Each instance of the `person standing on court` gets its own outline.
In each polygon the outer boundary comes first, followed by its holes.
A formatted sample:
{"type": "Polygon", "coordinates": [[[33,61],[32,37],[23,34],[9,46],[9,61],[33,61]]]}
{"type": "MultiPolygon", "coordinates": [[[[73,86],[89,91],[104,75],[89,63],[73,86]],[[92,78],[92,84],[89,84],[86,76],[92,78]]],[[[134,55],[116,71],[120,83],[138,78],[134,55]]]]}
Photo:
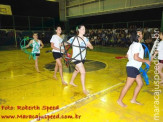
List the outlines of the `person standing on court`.
{"type": "Polygon", "coordinates": [[[140,31],[138,31],[132,34],[133,43],[130,46],[128,51],[126,57],[128,57],[129,62],[128,60],[126,68],[127,74],[127,80],[125,85],[122,90],[118,100],[117,102],[120,106],[125,107],[127,107],[127,105],[122,102],[124,101],[122,101],[127,92],[134,82],[135,81],[136,81],[137,85],[134,91],[133,97],[130,102],[136,104],[140,104],[140,103],[136,101],[138,95],[143,85],[143,83],[140,72],[139,71],[139,70],[142,65],[142,63],[147,63],[149,66],[151,62],[148,60],[143,59],[144,57],[144,50],[141,44],[141,42],[143,35],[142,37],[142,32],[140,31]]]}
{"type": "Polygon", "coordinates": [[[55,67],[54,69],[54,73],[53,77],[57,80],[56,74],[59,68],[59,71],[61,79],[63,85],[67,85],[67,84],[64,80],[63,75],[63,71],[62,67],[63,69],[62,64],[62,55],[63,49],[61,50],[62,52],[60,52],[60,44],[62,43],[63,39],[61,37],[62,30],[60,26],[57,26],[55,30],[56,34],[53,35],[50,41],[51,45],[52,51],[53,56],[56,61],[55,67]]]}
{"type": "Polygon", "coordinates": [[[40,56],[40,49],[44,47],[44,45],[42,41],[38,39],[38,33],[33,33],[33,39],[31,40],[30,41],[27,46],[23,47],[26,48],[30,47],[31,44],[33,48],[32,49],[32,55],[33,53],[36,57],[35,62],[35,68],[38,73],[40,73],[40,71],[38,65],[38,60],[40,56]]]}
{"type": "Polygon", "coordinates": [[[76,27],[76,31],[77,35],[73,37],[68,40],[68,43],[73,45],[72,48],[73,52],[72,59],[76,59],[71,61],[75,64],[75,68],[71,78],[70,85],[77,87],[76,86],[78,85],[74,84],[74,82],[75,79],[78,74],[79,73],[80,73],[80,77],[82,86],[83,93],[86,95],[90,94],[88,93],[90,92],[86,90],[85,83],[85,77],[86,73],[84,64],[85,62],[86,52],[87,46],[89,49],[93,49],[93,47],[91,43],[90,43],[88,38],[84,36],[86,32],[86,29],[84,25],[79,25],[76,27]],[[81,46],[83,47],[80,47],[81,46]],[[81,55],[78,55],[79,54],[81,55]]]}

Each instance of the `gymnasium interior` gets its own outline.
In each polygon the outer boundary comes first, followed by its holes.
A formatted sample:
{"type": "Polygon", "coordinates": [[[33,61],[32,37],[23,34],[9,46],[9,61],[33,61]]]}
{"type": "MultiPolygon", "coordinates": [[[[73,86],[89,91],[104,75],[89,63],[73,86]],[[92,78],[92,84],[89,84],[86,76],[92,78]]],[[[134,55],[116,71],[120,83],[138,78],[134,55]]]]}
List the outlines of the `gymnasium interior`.
{"type": "MultiPolygon", "coordinates": [[[[141,105],[133,104],[130,101],[132,98],[134,90],[137,84],[134,82],[122,101],[128,106],[124,108],[116,103],[127,79],[126,66],[128,59],[124,58],[131,44],[130,36],[132,31],[138,29],[142,30],[143,34],[143,39],[150,53],[144,58],[149,60],[155,46],[155,42],[159,40],[159,31],[163,31],[163,0],[0,0],[0,122],[35,122],[39,121],[44,122],[156,122],[163,122],[163,84],[157,84],[156,81],[160,81],[160,77],[156,72],[156,65],[157,59],[152,62],[147,73],[149,84],[142,78],[144,84],[137,98],[141,105]],[[57,72],[57,79],[53,78],[56,61],[53,57],[50,41],[55,32],[55,27],[59,25],[62,29],[62,36],[64,41],[68,41],[72,37],[76,35],[76,27],[79,25],[84,25],[86,30],[85,36],[93,46],[93,50],[87,48],[86,59],[84,65],[86,71],[85,84],[86,88],[90,93],[87,95],[83,94],[81,85],[80,74],[78,74],[74,81],[77,86],[77,88],[69,84],[72,74],[75,69],[72,65],[67,66],[66,61],[62,59],[63,71],[63,76],[68,85],[62,84],[59,72],[57,72]],[[35,61],[31,55],[32,47],[22,50],[21,45],[26,46],[33,37],[33,33],[37,33],[39,38],[45,46],[41,49],[41,53],[38,61],[40,72],[36,72],[34,65],[35,61]]],[[[143,63],[142,68],[145,69],[146,65],[143,63]]]]}

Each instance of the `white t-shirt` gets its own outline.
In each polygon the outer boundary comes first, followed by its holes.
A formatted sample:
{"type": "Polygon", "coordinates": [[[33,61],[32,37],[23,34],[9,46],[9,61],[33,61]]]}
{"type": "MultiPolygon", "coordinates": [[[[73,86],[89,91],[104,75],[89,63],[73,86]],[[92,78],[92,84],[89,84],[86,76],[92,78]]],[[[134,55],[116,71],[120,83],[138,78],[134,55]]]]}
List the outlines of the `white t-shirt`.
{"type": "Polygon", "coordinates": [[[134,54],[139,53],[139,57],[143,59],[144,57],[144,50],[141,44],[142,43],[134,42],[130,45],[128,52],[127,51],[128,56],[128,60],[129,60],[127,64],[127,66],[129,66],[137,68],[139,71],[139,69],[142,65],[142,62],[140,62],[136,60],[134,60],[134,54]]]}
{"type": "MultiPolygon", "coordinates": [[[[60,49],[60,44],[62,43],[63,39],[57,35],[53,35],[50,41],[50,43],[53,43],[55,47],[60,49]]],[[[52,52],[61,52],[58,50],[52,49],[52,52]]],[[[63,49],[63,48],[62,47],[62,49],[63,49]]]]}
{"type": "Polygon", "coordinates": [[[72,44],[72,48],[73,52],[72,58],[73,58],[75,59],[71,61],[73,62],[77,60],[80,61],[87,59],[86,58],[86,48],[89,41],[88,38],[84,37],[83,41],[80,37],[73,37],[71,38],[70,38],[68,42],[72,44]],[[80,46],[82,47],[77,47],[80,46]],[[81,55],[80,53],[81,51],[81,55]],[[85,48],[82,48],[83,47],[85,48]]]}
{"type": "Polygon", "coordinates": [[[161,41],[160,41],[157,48],[158,52],[158,58],[159,60],[163,60],[163,40],[161,41]]]}
{"type": "Polygon", "coordinates": [[[32,53],[40,53],[40,41],[39,39],[37,43],[35,40],[31,40],[33,41],[32,44],[33,48],[32,49],[32,53]]]}

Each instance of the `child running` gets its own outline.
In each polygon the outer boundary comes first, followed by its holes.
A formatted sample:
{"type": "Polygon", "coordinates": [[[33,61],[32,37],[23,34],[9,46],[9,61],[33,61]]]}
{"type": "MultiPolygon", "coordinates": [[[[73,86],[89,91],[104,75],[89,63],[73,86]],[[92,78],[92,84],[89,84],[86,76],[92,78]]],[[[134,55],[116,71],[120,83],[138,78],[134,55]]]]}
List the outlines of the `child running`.
{"type": "Polygon", "coordinates": [[[80,72],[81,77],[81,81],[83,92],[86,96],[89,92],[86,90],[85,85],[85,75],[86,73],[84,65],[85,61],[86,52],[86,48],[89,47],[91,49],[93,49],[93,47],[91,43],[89,42],[88,37],[87,39],[84,35],[86,30],[84,25],[80,25],[76,27],[77,36],[75,36],[69,39],[68,43],[72,44],[72,48],[73,52],[72,59],[75,59],[71,61],[75,64],[75,69],[72,76],[70,83],[70,85],[77,87],[75,86],[77,86],[74,82],[75,79],[78,73],[80,72]]]}
{"type": "Polygon", "coordinates": [[[59,71],[61,79],[63,85],[67,85],[67,84],[64,80],[63,76],[62,61],[62,53],[60,53],[60,44],[62,43],[63,39],[61,37],[62,30],[60,26],[57,26],[55,32],[56,30],[56,34],[52,36],[51,40],[50,41],[52,50],[53,56],[56,61],[55,67],[54,69],[54,73],[53,77],[56,79],[57,79],[56,74],[59,68],[59,71]]]}
{"type": "Polygon", "coordinates": [[[39,34],[35,33],[33,35],[33,40],[30,40],[30,41],[27,46],[24,47],[27,48],[28,48],[31,44],[33,48],[32,49],[32,55],[33,53],[36,57],[35,62],[35,68],[37,72],[40,72],[38,65],[38,61],[40,54],[40,49],[44,47],[44,45],[41,40],[38,39],[38,35],[39,34]]]}
{"type": "Polygon", "coordinates": [[[137,34],[136,31],[133,35],[133,42],[130,46],[128,51],[126,57],[128,57],[128,61],[129,60],[127,64],[126,71],[127,69],[127,80],[125,85],[121,92],[121,93],[117,102],[120,106],[125,107],[127,107],[127,105],[122,102],[124,101],[122,101],[127,92],[134,82],[135,80],[137,84],[137,85],[134,91],[133,97],[131,101],[130,101],[131,103],[140,104],[140,103],[136,101],[138,95],[143,85],[143,83],[139,70],[139,68],[143,65],[141,64],[146,62],[149,66],[150,65],[150,61],[148,60],[143,59],[144,57],[144,50],[140,42],[141,42],[142,33],[141,31],[137,31],[137,34]]]}

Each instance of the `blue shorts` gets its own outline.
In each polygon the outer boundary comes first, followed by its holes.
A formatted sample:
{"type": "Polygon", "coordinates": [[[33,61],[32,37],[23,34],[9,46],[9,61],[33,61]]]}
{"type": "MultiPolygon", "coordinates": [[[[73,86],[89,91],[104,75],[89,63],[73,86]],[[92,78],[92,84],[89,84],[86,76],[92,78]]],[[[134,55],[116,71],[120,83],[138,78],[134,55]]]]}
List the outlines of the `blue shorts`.
{"type": "Polygon", "coordinates": [[[139,70],[137,68],[128,66],[126,67],[127,75],[128,77],[132,78],[136,78],[138,74],[139,75],[140,74],[139,70]]]}

